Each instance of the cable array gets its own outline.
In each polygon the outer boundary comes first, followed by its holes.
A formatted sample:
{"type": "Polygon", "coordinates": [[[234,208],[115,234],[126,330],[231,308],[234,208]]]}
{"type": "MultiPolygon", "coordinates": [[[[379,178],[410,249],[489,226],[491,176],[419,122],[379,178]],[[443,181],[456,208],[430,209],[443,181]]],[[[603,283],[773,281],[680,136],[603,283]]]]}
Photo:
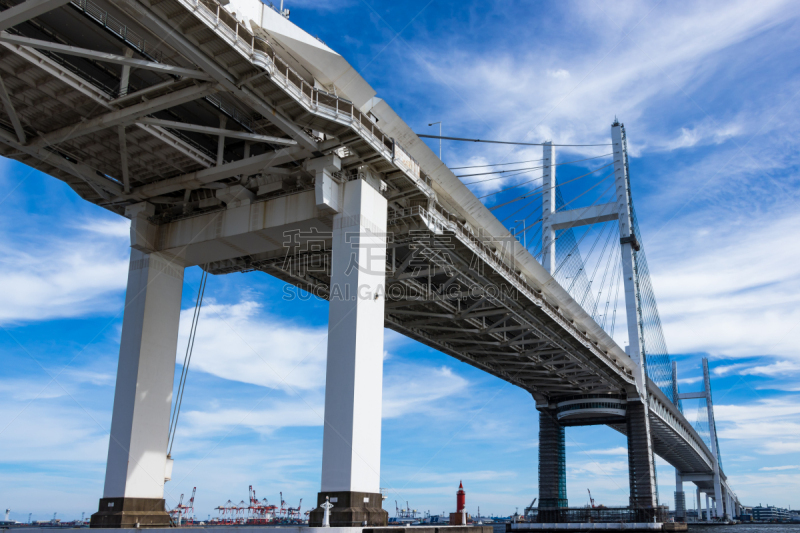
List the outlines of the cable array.
{"type": "Polygon", "coordinates": [[[640,324],[642,339],[642,351],[646,357],[646,364],[647,374],[656,384],[663,393],[682,411],[682,405],[680,399],[674,395],[678,390],[678,384],[673,382],[672,364],[666,344],[655,295],[652,284],[636,212],[632,205],[633,230],[635,235],[639,238],[640,249],[634,252],[634,261],[637,275],[638,287],[640,324]]]}
{"type": "MultiPolygon", "coordinates": [[[[623,282],[622,258],[616,245],[620,238],[618,221],[611,221],[590,225],[579,235],[572,226],[555,231],[555,268],[552,275],[570,295],[610,336],[614,335],[617,318],[617,307],[623,282]]],[[[633,232],[641,246],[634,253],[640,324],[641,347],[647,374],[672,402],[682,410],[677,383],[673,382],[670,358],[656,301],[636,213],[631,202],[633,232]]],[[[481,199],[508,192],[538,180],[539,186],[513,194],[489,209],[497,213],[503,210],[503,216],[498,216],[539,261],[543,257],[542,239],[535,238],[543,220],[542,213],[543,198],[546,192],[539,177],[484,195],[481,199]]],[[[570,200],[565,200],[562,186],[586,177],[613,165],[614,161],[552,186],[556,189],[556,212],[566,210],[574,202],[587,203],[584,197],[590,194],[597,195],[590,207],[613,194],[614,181],[604,192],[597,193],[613,172],[589,183],[583,191],[572,194],[570,200]]],[[[459,176],[460,177],[494,175],[489,178],[471,182],[466,185],[499,179],[505,179],[544,168],[540,167],[487,171],[459,176]]],[[[558,166],[598,159],[611,154],[551,165],[558,166]]],[[[460,168],[492,168],[499,164],[460,168]]]]}

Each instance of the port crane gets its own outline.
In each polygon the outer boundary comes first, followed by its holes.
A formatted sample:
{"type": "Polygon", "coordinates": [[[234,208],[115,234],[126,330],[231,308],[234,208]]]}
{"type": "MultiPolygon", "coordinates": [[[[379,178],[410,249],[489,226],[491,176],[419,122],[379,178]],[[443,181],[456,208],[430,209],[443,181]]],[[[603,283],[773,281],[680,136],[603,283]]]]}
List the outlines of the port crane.
{"type": "Polygon", "coordinates": [[[279,516],[281,517],[285,517],[287,516],[287,512],[286,503],[283,498],[282,493],[281,491],[280,494],[280,507],[279,516]]]}
{"type": "Polygon", "coordinates": [[[288,518],[291,519],[295,519],[299,520],[301,519],[301,515],[302,497],[297,508],[288,507],[288,518]]]}
{"type": "Polygon", "coordinates": [[[595,501],[592,496],[591,493],[590,489],[587,488],[587,491],[589,495],[590,503],[591,507],[594,508],[595,508],[595,501]]]}
{"type": "Polygon", "coordinates": [[[524,509],[524,516],[527,517],[533,514],[533,513],[536,508],[535,509],[535,504],[538,498],[534,498],[530,505],[524,509]]]}

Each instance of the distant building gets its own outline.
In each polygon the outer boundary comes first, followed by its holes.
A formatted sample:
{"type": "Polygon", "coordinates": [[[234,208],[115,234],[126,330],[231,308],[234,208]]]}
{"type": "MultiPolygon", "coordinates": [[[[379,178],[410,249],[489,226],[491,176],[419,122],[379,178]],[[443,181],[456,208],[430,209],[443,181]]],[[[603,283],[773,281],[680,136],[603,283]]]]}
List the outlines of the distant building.
{"type": "Polygon", "coordinates": [[[773,507],[775,506],[760,506],[753,507],[752,512],[753,519],[757,521],[787,521],[791,519],[791,514],[788,509],[773,507]]]}

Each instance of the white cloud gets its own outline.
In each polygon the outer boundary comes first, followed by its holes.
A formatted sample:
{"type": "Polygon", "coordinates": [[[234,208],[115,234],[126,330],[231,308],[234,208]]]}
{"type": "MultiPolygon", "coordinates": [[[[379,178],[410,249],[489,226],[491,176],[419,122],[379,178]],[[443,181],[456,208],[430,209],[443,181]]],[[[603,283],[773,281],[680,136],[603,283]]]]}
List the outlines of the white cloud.
{"type": "Polygon", "coordinates": [[[547,72],[548,76],[558,79],[569,79],[570,75],[569,71],[565,69],[557,69],[555,70],[548,70],[547,72]]]}
{"type": "Polygon", "coordinates": [[[409,364],[398,364],[389,368],[384,379],[383,408],[383,418],[394,418],[414,413],[437,411],[436,406],[441,399],[459,394],[467,389],[469,382],[464,378],[456,374],[448,367],[435,368],[409,364]]]}
{"type": "Polygon", "coordinates": [[[91,232],[105,236],[118,238],[127,241],[130,237],[130,220],[123,218],[115,219],[100,218],[96,219],[85,219],[75,227],[81,230],[91,232]]]}
{"type": "Polygon", "coordinates": [[[663,141],[663,147],[670,151],[679,149],[692,147],[704,144],[719,144],[731,138],[742,134],[744,127],[739,123],[730,123],[723,126],[712,125],[710,120],[707,120],[702,124],[691,128],[681,127],[680,132],[676,138],[663,141]]]}
{"type": "Polygon", "coordinates": [[[749,368],[741,372],[742,374],[751,375],[757,375],[774,377],[777,376],[784,376],[800,372],[800,362],[786,361],[779,361],[771,364],[755,366],[749,368]]]}
{"type": "MultiPolygon", "coordinates": [[[[191,364],[191,370],[199,370],[226,379],[287,391],[316,389],[324,386],[327,340],[327,328],[303,326],[263,312],[261,305],[253,301],[244,301],[234,304],[219,304],[209,300],[201,309],[191,364]]],[[[194,308],[182,310],[177,357],[178,362],[182,363],[188,339],[188,334],[194,308]]]]}
{"type": "Polygon", "coordinates": [[[758,470],[762,471],[776,471],[789,470],[800,469],[800,465],[782,465],[784,466],[767,467],[763,467],[758,470]]]}
{"type": "MultiPolygon", "coordinates": [[[[538,43],[530,50],[509,49],[504,39],[482,41],[481,48],[467,47],[457,39],[452,39],[445,51],[440,41],[428,51],[418,52],[419,44],[415,43],[414,54],[432,79],[455,89],[459,101],[452,108],[451,124],[462,122],[465,108],[471,110],[475,117],[505,138],[547,139],[545,128],[552,128],[556,142],[595,142],[609,139],[607,126],[616,113],[629,126],[641,130],[650,105],[673,95],[687,101],[686,93],[715,73],[716,67],[727,62],[726,50],[798,15],[796,5],[785,1],[764,2],[757,5],[741,0],[689,6],[676,10],[643,2],[628,4],[623,11],[610,4],[599,5],[580,3],[566,5],[573,29],[584,36],[580,43],[552,39],[538,43]],[[491,113],[486,113],[487,95],[491,95],[491,113]],[[555,81],[548,83],[543,80],[542,72],[555,81]]],[[[736,134],[740,129],[716,125],[714,139],[736,134]]],[[[504,25],[505,37],[523,29],[509,20],[504,25]]],[[[687,125],[688,136],[705,138],[706,134],[687,125]]],[[[667,138],[654,144],[663,146],[669,143],[667,138]]],[[[676,144],[676,148],[687,145],[685,141],[676,144]]],[[[510,9],[507,16],[519,16],[510,9]]],[[[748,57],[757,58],[754,49],[748,57]]]]}
{"type": "MultiPolygon", "coordinates": [[[[717,375],[743,371],[756,375],[774,375],[784,371],[797,372],[800,337],[796,332],[800,319],[800,248],[795,244],[800,231],[800,216],[793,213],[774,212],[768,215],[754,213],[749,219],[723,219],[712,225],[709,233],[694,233],[682,223],[659,235],[654,245],[648,247],[648,258],[668,345],[673,353],[705,352],[730,356],[774,355],[791,359],[770,365],[736,364],[714,370],[717,375]]],[[[709,229],[702,222],[699,227],[709,229]]]]}
{"type": "Polygon", "coordinates": [[[573,476],[584,474],[590,474],[598,476],[611,476],[628,471],[628,462],[627,461],[591,461],[571,463],[567,465],[569,473],[573,476]]]}
{"type": "Polygon", "coordinates": [[[602,449],[598,449],[590,450],[580,453],[584,453],[587,456],[591,457],[595,455],[623,455],[627,456],[629,450],[625,447],[612,447],[614,448],[602,449]]]}
{"type": "Polygon", "coordinates": [[[780,398],[771,398],[739,405],[725,404],[718,404],[714,406],[715,417],[717,421],[719,438],[727,441],[730,446],[724,449],[729,450],[732,445],[735,449],[743,448],[750,453],[755,452],[764,455],[779,455],[800,452],[800,403],[793,395],[780,398]]]}
{"type": "Polygon", "coordinates": [[[713,370],[714,375],[722,376],[734,373],[740,375],[752,375],[772,377],[786,377],[800,372],[800,362],[788,361],[784,360],[769,364],[761,365],[746,363],[737,363],[729,365],[715,367],[713,370]]]}
{"type": "MultiPolygon", "coordinates": [[[[252,384],[282,392],[252,400],[246,408],[213,406],[181,414],[187,426],[179,430],[189,437],[245,430],[269,434],[280,428],[320,426],[324,419],[324,390],[326,370],[327,327],[309,327],[300,325],[263,311],[262,306],[251,300],[245,300],[232,304],[221,304],[211,301],[202,307],[190,370],[200,371],[228,380],[252,384]]],[[[434,367],[406,362],[393,356],[384,367],[383,418],[391,418],[425,412],[429,415],[446,408],[437,406],[443,399],[463,392],[470,383],[446,366],[434,367]]],[[[182,311],[177,362],[182,364],[193,308],[182,311]]],[[[406,343],[407,339],[387,331],[387,347],[396,348],[406,343]]]]}
{"type": "Polygon", "coordinates": [[[0,240],[0,295],[0,324],[40,321],[117,311],[127,281],[128,259],[127,239],[119,236],[119,225],[99,218],[93,222],[85,222],[75,233],[61,236],[47,233],[32,233],[23,240],[5,235],[0,240]],[[86,231],[90,225],[102,231],[86,231]]]}
{"type": "Polygon", "coordinates": [[[780,398],[767,399],[743,404],[714,404],[715,419],[718,421],[726,421],[735,422],[769,420],[774,418],[795,415],[800,415],[800,401],[795,400],[793,397],[780,398]]]}

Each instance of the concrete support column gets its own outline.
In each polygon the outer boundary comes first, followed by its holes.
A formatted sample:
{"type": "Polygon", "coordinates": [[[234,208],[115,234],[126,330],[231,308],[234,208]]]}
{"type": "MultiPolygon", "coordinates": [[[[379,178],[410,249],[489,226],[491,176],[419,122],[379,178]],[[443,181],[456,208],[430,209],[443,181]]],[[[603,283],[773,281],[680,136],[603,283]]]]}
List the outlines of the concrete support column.
{"type": "Polygon", "coordinates": [[[733,503],[733,499],[731,496],[730,491],[726,490],[726,505],[725,509],[726,517],[730,519],[735,517],[736,513],[734,512],[733,503]]]}
{"type": "Polygon", "coordinates": [[[540,522],[559,522],[557,509],[568,507],[568,503],[566,491],[565,442],[565,428],[559,424],[554,410],[545,408],[539,411],[539,468],[538,473],[539,493],[538,514],[540,522]]]}
{"type": "Polygon", "coordinates": [[[333,505],[330,514],[330,526],[360,526],[364,522],[371,526],[387,525],[388,515],[381,507],[380,475],[382,387],[386,253],[387,201],[377,189],[381,184],[370,178],[343,183],[342,211],[333,217],[333,227],[327,361],[321,490],[318,496],[318,507],[311,513],[310,524],[318,526],[322,524],[323,510],[319,507],[328,497],[333,505]]]}
{"type": "Polygon", "coordinates": [[[657,506],[657,500],[654,459],[651,435],[649,425],[648,407],[643,401],[629,400],[627,406],[626,420],[627,430],[630,492],[630,505],[632,509],[639,509],[643,512],[638,521],[650,522],[657,506]]]}
{"type": "Polygon", "coordinates": [[[169,519],[164,506],[164,487],[167,458],[167,443],[177,345],[184,266],[155,253],[150,255],[132,248],[128,277],[104,490],[99,510],[91,519],[91,527],[126,527],[169,526],[169,519]]]}
{"type": "Polygon", "coordinates": [[[556,210],[556,182],[555,157],[555,149],[551,142],[549,141],[543,144],[543,178],[542,189],[543,193],[542,238],[542,264],[548,273],[553,273],[556,268],[556,249],[555,232],[552,227],[550,220],[551,216],[556,210]]]}
{"type": "Polygon", "coordinates": [[[697,508],[697,521],[702,521],[702,507],[701,492],[699,487],[698,486],[696,492],[697,508]]]}
{"type": "Polygon", "coordinates": [[[675,517],[676,521],[686,521],[686,505],[685,494],[683,488],[683,478],[679,470],[675,469],[676,480],[675,501],[675,517]]]}

